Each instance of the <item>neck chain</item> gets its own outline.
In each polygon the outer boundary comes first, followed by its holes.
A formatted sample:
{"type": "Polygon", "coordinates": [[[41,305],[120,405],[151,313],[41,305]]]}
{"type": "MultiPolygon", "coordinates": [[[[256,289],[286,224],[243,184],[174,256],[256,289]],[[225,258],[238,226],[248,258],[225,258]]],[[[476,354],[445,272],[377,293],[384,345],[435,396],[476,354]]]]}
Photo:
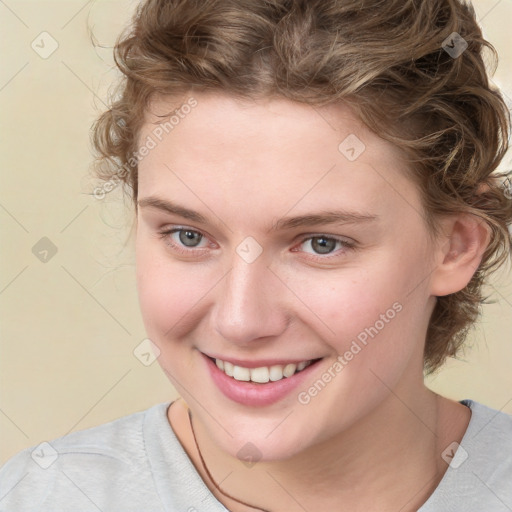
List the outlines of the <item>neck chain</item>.
{"type": "Polygon", "coordinates": [[[213,478],[210,472],[207,467],[201,452],[198,445],[192,421],[192,415],[190,409],[188,409],[188,413],[189,421],[195,444],[197,450],[204,470],[210,480],[218,491],[226,497],[243,505],[254,509],[263,512],[271,512],[266,510],[259,507],[254,506],[240,500],[224,492],[216,482],[213,478]]]}

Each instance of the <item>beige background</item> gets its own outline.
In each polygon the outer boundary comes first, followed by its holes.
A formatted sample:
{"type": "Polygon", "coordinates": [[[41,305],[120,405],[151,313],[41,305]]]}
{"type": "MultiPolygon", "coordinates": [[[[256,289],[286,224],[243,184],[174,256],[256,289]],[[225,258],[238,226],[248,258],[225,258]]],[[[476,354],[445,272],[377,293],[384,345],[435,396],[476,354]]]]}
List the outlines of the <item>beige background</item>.
{"type": "MultiPolygon", "coordinates": [[[[176,394],[156,363],[146,367],[132,353],[145,337],[135,292],[134,259],[129,236],[131,213],[117,192],[100,201],[91,196],[94,184],[88,174],[90,160],[89,129],[117,75],[112,69],[111,46],[137,2],[125,0],[111,1],[38,1],[4,0],[0,2],[0,23],[3,62],[0,68],[0,139],[2,143],[0,197],[1,246],[0,276],[1,337],[0,354],[0,462],[25,447],[110,420],[173,398],[176,394]],[[55,256],[49,251],[44,263],[31,251],[48,249],[42,238],[46,236],[57,249],[55,256]],[[91,26],[98,41],[104,48],[94,48],[88,37],[87,26],[91,26]],[[59,46],[50,56],[40,54],[51,49],[51,44],[59,46]]],[[[464,361],[452,361],[430,383],[433,388],[455,399],[470,397],[512,413],[512,273],[504,271],[492,290],[496,304],[486,306],[482,321],[471,337],[472,348],[464,361]]],[[[512,1],[478,0],[474,2],[485,33],[501,53],[501,63],[495,79],[512,98],[512,45],[509,22],[512,18],[512,1]]]]}

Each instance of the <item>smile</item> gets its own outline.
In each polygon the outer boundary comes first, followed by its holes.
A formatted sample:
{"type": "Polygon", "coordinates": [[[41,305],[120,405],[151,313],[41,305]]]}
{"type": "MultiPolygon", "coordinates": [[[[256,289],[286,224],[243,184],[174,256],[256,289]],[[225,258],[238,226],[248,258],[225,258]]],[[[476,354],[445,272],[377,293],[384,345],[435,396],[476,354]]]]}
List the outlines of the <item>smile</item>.
{"type": "Polygon", "coordinates": [[[323,358],[290,361],[286,358],[251,360],[243,360],[230,357],[228,361],[217,356],[221,354],[209,355],[202,353],[202,357],[214,385],[224,396],[232,401],[251,407],[258,407],[269,406],[287,397],[294,396],[293,392],[299,387],[304,387],[306,381],[316,370],[323,358]]]}
{"type": "Polygon", "coordinates": [[[238,381],[252,382],[264,384],[270,381],[275,382],[292,376],[296,373],[300,372],[313,363],[313,360],[304,361],[297,363],[289,363],[285,365],[279,365],[265,366],[254,368],[250,368],[234,365],[233,363],[219,359],[215,359],[216,366],[228,376],[238,381]]]}

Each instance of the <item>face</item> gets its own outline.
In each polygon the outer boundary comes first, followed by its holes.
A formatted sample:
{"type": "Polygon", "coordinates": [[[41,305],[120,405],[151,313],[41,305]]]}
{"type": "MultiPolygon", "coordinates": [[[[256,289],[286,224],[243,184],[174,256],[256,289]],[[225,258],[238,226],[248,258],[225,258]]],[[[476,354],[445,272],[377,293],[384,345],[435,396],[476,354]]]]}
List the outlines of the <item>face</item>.
{"type": "Polygon", "coordinates": [[[161,352],[158,361],[215,444],[234,456],[250,441],[264,460],[284,459],[348,431],[383,405],[394,389],[413,394],[422,386],[422,352],[433,299],[429,293],[430,247],[419,194],[397,149],[367,130],[345,105],[316,108],[281,99],[242,101],[220,94],[194,94],[193,108],[181,108],[172,125],[160,129],[153,114],[169,113],[183,103],[161,98],[153,102],[140,135],[140,145],[149,148],[140,162],[136,249],[138,287],[141,309],[148,335],[161,352]]]}

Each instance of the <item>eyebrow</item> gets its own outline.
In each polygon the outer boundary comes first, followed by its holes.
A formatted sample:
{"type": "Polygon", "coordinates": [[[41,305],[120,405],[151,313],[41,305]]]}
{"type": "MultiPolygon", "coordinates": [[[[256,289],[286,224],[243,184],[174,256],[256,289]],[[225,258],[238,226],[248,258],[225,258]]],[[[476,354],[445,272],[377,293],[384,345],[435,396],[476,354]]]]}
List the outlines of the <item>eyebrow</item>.
{"type": "MultiPolygon", "coordinates": [[[[305,227],[323,224],[349,224],[370,222],[379,218],[374,214],[337,209],[339,210],[320,211],[320,212],[291,217],[284,217],[278,220],[274,223],[269,231],[274,232],[300,227],[305,227]]],[[[136,201],[141,208],[146,207],[152,207],[184,218],[198,223],[207,224],[208,218],[197,212],[180,205],[161,198],[150,196],[136,201]]]]}

